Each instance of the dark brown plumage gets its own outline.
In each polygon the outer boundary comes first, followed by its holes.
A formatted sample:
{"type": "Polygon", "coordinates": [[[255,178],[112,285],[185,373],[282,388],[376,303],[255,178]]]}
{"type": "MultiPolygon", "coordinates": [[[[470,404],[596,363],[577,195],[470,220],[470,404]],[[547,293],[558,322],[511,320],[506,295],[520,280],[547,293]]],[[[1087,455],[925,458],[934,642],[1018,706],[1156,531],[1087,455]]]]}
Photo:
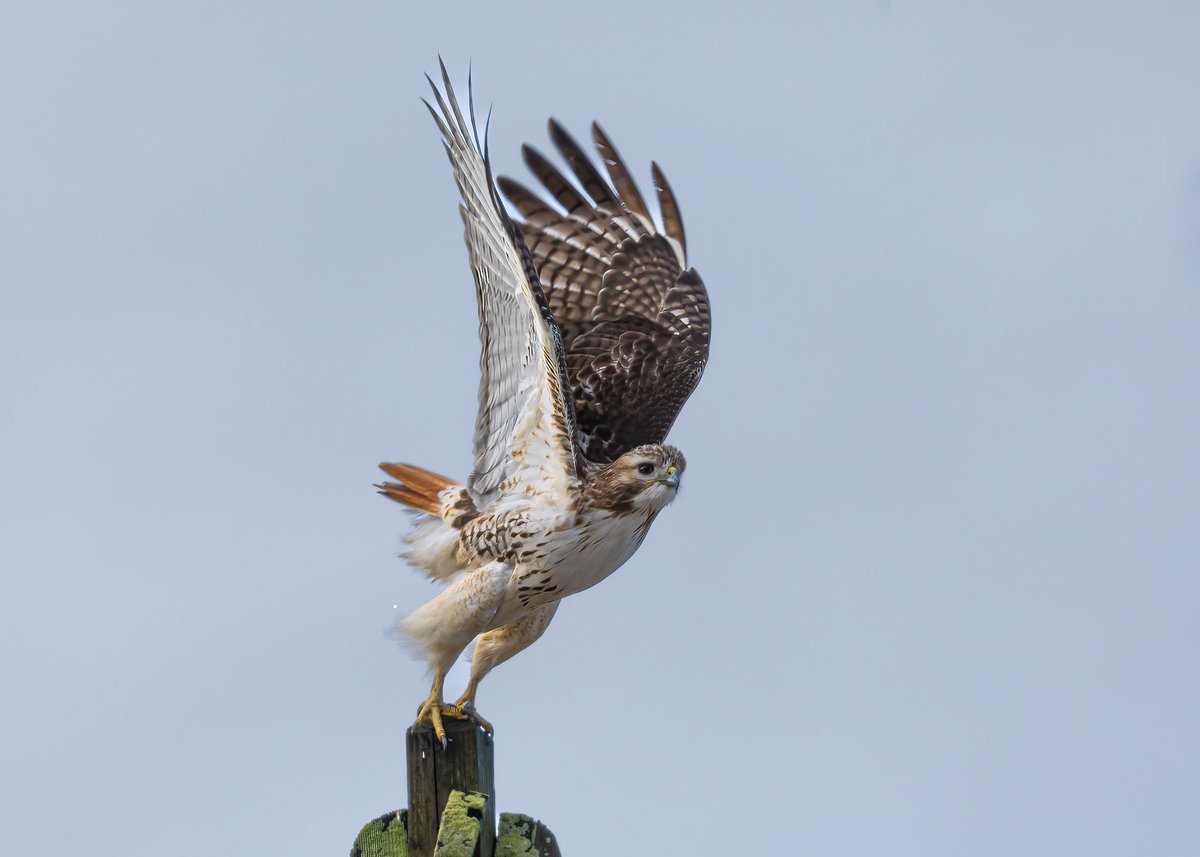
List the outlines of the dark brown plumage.
{"type": "Polygon", "coordinates": [[[652,170],[663,221],[661,233],[618,152],[599,125],[593,124],[593,138],[612,184],[607,181],[561,125],[550,120],[550,137],[575,179],[573,183],[531,146],[522,147],[525,161],[554,204],[512,179],[500,177],[499,188],[522,217],[518,222],[564,345],[566,365],[572,388],[578,443],[587,461],[606,463],[639,446],[663,441],[683,405],[700,379],[709,351],[711,320],[707,292],[695,269],[686,268],[686,241],[675,197],[656,163],[652,170]]]}

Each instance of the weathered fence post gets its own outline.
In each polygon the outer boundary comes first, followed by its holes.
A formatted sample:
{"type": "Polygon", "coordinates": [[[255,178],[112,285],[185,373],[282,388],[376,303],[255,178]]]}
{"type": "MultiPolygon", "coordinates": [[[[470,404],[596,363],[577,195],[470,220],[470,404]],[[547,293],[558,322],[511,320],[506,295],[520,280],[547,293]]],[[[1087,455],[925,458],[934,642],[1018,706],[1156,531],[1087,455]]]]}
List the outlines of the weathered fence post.
{"type": "Polygon", "coordinates": [[[427,723],[407,730],[407,765],[409,808],[388,813],[364,825],[351,850],[351,857],[562,857],[556,838],[541,822],[522,814],[500,813],[497,836],[493,745],[491,737],[473,722],[444,720],[448,742],[444,749],[427,723]]]}
{"type": "Polygon", "coordinates": [[[489,796],[480,821],[479,853],[484,857],[491,857],[495,844],[496,816],[493,745],[491,736],[473,721],[445,719],[444,724],[448,743],[444,750],[429,723],[407,729],[408,809],[408,836],[410,857],[433,857],[442,814],[452,791],[479,792],[489,796]]]}

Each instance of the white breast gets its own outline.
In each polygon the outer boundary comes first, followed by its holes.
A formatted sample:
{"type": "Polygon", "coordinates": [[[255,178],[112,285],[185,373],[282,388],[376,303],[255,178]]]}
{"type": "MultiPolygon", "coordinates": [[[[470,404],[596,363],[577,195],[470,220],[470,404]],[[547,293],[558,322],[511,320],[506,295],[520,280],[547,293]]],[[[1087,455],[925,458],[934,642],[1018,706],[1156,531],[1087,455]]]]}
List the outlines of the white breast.
{"type": "Polygon", "coordinates": [[[654,515],[642,513],[619,515],[598,511],[590,514],[581,526],[561,531],[547,547],[546,568],[552,575],[561,597],[582,591],[596,584],[614,572],[634,554],[646,536],[654,515]]]}
{"type": "Polygon", "coordinates": [[[590,588],[611,574],[633,555],[644,539],[657,511],[638,511],[624,515],[592,510],[582,521],[566,524],[561,519],[547,529],[538,540],[535,556],[517,566],[505,598],[490,627],[500,627],[526,615],[531,610],[590,588]]]}

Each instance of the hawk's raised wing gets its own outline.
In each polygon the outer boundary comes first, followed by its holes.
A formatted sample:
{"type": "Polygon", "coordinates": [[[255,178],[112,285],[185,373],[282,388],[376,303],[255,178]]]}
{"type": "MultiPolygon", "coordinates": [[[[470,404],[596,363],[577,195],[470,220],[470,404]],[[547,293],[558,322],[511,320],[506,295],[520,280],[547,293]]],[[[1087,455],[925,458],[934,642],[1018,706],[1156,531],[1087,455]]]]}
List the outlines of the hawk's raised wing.
{"type": "Polygon", "coordinates": [[[592,126],[593,138],[612,184],[604,179],[576,142],[555,120],[549,121],[550,136],[578,183],[573,184],[536,150],[526,144],[522,150],[525,161],[557,208],[517,182],[501,176],[498,186],[522,217],[520,224],[551,308],[561,329],[574,402],[579,444],[588,460],[608,463],[635,446],[663,441],[683,405],[698,382],[708,357],[711,322],[707,292],[696,270],[687,268],[684,230],[673,193],[657,164],[651,166],[663,222],[661,233],[618,152],[598,124],[592,126]]]}
{"type": "Polygon", "coordinates": [[[574,442],[574,421],[561,338],[540,285],[534,263],[521,236],[495,192],[487,156],[479,144],[472,108],[470,126],[464,119],[443,65],[442,70],[445,97],[430,80],[438,107],[427,104],[442,134],[462,198],[460,209],[478,298],[482,349],[478,415],[474,440],[474,471],[467,486],[477,507],[483,509],[506,492],[547,491],[566,492],[578,479],[574,442]]]}

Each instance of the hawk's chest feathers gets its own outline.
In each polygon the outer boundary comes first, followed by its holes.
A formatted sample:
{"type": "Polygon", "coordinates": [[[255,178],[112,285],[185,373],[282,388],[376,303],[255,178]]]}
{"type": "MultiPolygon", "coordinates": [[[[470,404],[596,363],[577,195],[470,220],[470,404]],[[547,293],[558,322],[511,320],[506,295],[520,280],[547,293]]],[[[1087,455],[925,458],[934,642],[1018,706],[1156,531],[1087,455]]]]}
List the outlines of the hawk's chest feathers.
{"type": "Polygon", "coordinates": [[[510,558],[514,567],[513,583],[497,620],[512,621],[508,617],[580,592],[598,583],[624,564],[637,551],[657,513],[653,511],[643,510],[622,514],[594,509],[569,521],[545,529],[523,544],[510,558]]]}

